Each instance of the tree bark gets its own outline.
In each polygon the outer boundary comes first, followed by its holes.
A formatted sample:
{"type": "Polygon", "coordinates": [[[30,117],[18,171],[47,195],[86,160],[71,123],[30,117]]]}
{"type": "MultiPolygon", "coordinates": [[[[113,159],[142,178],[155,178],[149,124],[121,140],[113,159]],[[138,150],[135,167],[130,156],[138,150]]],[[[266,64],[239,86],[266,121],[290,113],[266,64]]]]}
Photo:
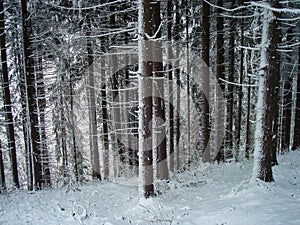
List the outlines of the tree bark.
{"type": "Polygon", "coordinates": [[[298,70],[297,85],[296,92],[297,90],[296,97],[296,105],[295,109],[294,134],[292,150],[295,150],[300,147],[300,45],[298,48],[298,70]]]}
{"type": "MultiPolygon", "coordinates": [[[[218,7],[216,11],[217,15],[216,27],[217,31],[216,48],[217,53],[216,60],[216,75],[217,81],[220,87],[222,92],[221,94],[224,95],[225,89],[225,85],[223,81],[225,77],[225,68],[224,63],[225,59],[224,54],[225,53],[224,48],[224,19],[222,15],[221,16],[222,11],[221,9],[223,6],[223,2],[222,0],[218,0],[217,3],[218,7]]],[[[222,134],[219,133],[223,131],[219,130],[220,124],[225,122],[221,120],[220,114],[224,109],[219,108],[221,99],[217,98],[220,96],[217,96],[215,100],[216,107],[215,118],[215,133],[216,141],[218,141],[218,137],[222,134]]],[[[214,149],[215,152],[218,152],[215,159],[218,161],[224,161],[226,157],[225,151],[226,151],[224,144],[223,142],[222,145],[220,149],[214,149]]],[[[216,143],[215,146],[219,146],[216,143]]]]}
{"type": "Polygon", "coordinates": [[[201,130],[202,140],[202,162],[211,162],[211,158],[209,142],[210,132],[210,116],[209,101],[209,97],[210,87],[209,89],[210,81],[209,75],[210,57],[210,53],[209,55],[210,49],[210,8],[209,4],[203,1],[203,5],[202,12],[203,10],[202,19],[203,23],[202,44],[202,59],[205,65],[203,69],[203,78],[202,80],[203,84],[203,88],[202,103],[202,126],[201,130]]]}
{"type": "Polygon", "coordinates": [[[276,48],[278,43],[277,22],[272,11],[264,7],[263,12],[264,16],[263,21],[262,39],[261,48],[261,57],[259,79],[259,83],[257,107],[256,127],[255,136],[255,144],[253,176],[254,178],[258,178],[266,182],[274,181],[272,170],[273,157],[272,152],[273,142],[276,141],[273,136],[275,112],[277,112],[277,100],[278,94],[275,89],[278,88],[279,70],[279,55],[276,48]]]}
{"type": "Polygon", "coordinates": [[[96,104],[95,87],[95,83],[93,63],[94,62],[93,49],[92,42],[89,36],[90,36],[92,27],[91,23],[91,19],[89,15],[87,17],[88,28],[87,35],[87,39],[88,67],[88,84],[89,112],[89,116],[90,138],[90,148],[92,159],[92,177],[101,180],[100,167],[99,159],[98,138],[97,126],[96,111],[96,104]]]}
{"type": "Polygon", "coordinates": [[[154,131],[153,136],[155,135],[155,144],[157,156],[156,163],[157,174],[156,175],[159,180],[166,180],[169,178],[167,161],[166,140],[166,125],[165,110],[164,87],[164,78],[162,58],[162,48],[160,39],[161,37],[161,28],[160,5],[160,1],[152,2],[152,24],[153,22],[152,30],[153,28],[152,34],[156,34],[153,44],[153,54],[154,58],[153,67],[153,74],[154,78],[153,87],[154,99],[155,127],[154,131]]]}

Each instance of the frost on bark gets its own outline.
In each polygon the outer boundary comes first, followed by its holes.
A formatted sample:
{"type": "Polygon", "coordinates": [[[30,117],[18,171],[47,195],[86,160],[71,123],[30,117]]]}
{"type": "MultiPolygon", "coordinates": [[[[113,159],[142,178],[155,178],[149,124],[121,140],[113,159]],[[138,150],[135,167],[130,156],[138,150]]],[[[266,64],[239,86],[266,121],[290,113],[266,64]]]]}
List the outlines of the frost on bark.
{"type": "MultiPolygon", "coordinates": [[[[254,161],[253,178],[258,178],[264,181],[269,182],[274,181],[272,173],[272,152],[273,142],[276,141],[273,133],[274,129],[273,125],[275,116],[273,112],[277,112],[277,104],[274,104],[274,98],[276,102],[278,94],[276,90],[278,86],[279,72],[278,68],[279,64],[279,56],[276,50],[278,40],[276,32],[277,22],[275,16],[272,11],[268,10],[267,7],[263,9],[263,21],[260,62],[259,82],[257,108],[255,138],[254,161]]],[[[265,6],[269,6],[267,2],[265,6]]]]}

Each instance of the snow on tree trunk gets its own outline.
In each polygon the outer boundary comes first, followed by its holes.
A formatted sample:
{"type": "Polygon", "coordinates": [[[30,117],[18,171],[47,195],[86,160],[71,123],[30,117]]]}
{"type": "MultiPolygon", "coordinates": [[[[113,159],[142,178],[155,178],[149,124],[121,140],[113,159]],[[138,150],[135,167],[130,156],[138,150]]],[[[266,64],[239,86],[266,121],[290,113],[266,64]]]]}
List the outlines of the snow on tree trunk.
{"type": "Polygon", "coordinates": [[[264,3],[266,7],[263,10],[264,17],[263,18],[263,23],[261,45],[260,65],[257,107],[256,123],[255,138],[254,161],[253,173],[252,175],[253,179],[258,178],[264,181],[269,182],[274,181],[272,173],[272,161],[271,163],[272,156],[272,142],[275,141],[272,133],[274,120],[272,111],[277,110],[275,105],[271,103],[277,99],[275,88],[277,83],[273,81],[278,79],[279,74],[277,74],[276,65],[278,58],[276,55],[276,46],[274,43],[275,33],[276,29],[273,29],[275,25],[275,17],[272,11],[266,8],[270,7],[268,3],[264,3]]]}

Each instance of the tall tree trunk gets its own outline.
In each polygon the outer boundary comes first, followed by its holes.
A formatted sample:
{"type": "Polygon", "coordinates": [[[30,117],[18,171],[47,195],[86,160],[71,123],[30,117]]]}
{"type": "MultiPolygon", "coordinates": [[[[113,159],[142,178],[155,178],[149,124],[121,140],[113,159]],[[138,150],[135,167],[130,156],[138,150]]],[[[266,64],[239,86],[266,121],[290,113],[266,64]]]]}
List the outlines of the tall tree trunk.
{"type": "Polygon", "coordinates": [[[264,14],[263,23],[262,38],[261,49],[261,54],[259,78],[259,83],[257,107],[256,127],[255,134],[255,142],[253,176],[267,182],[270,182],[274,180],[272,173],[272,151],[273,135],[274,111],[277,111],[277,100],[275,105],[273,100],[277,98],[276,91],[277,85],[278,75],[279,55],[276,49],[278,41],[277,26],[277,22],[272,11],[267,8],[263,8],[263,16],[264,14]]]}
{"type": "Polygon", "coordinates": [[[139,110],[139,160],[140,162],[139,167],[139,171],[141,182],[141,187],[144,197],[149,197],[154,195],[153,172],[153,163],[152,140],[152,107],[153,103],[152,98],[152,76],[153,68],[151,60],[152,52],[151,42],[147,38],[152,36],[152,9],[151,0],[139,0],[139,35],[140,33],[139,42],[139,110]]]}
{"type": "Polygon", "coordinates": [[[15,187],[19,188],[18,168],[17,161],[16,150],[15,137],[14,124],[11,105],[11,100],[9,87],[9,83],[7,62],[6,45],[5,26],[4,9],[3,0],[0,0],[0,40],[1,54],[2,76],[2,86],[4,94],[3,93],[4,102],[5,118],[7,130],[6,132],[7,134],[8,145],[10,156],[11,164],[12,168],[13,180],[15,187]]]}
{"type": "Polygon", "coordinates": [[[89,112],[89,116],[90,138],[90,148],[92,159],[92,178],[96,178],[101,180],[100,167],[99,159],[98,140],[97,124],[96,113],[96,104],[95,87],[95,83],[93,63],[94,62],[93,49],[91,38],[89,37],[91,33],[92,26],[91,25],[91,20],[90,16],[88,16],[87,21],[88,25],[87,38],[87,42],[88,64],[88,84],[89,112]]]}
{"type": "Polygon", "coordinates": [[[168,0],[167,5],[167,21],[168,19],[167,28],[167,38],[169,42],[169,45],[167,51],[167,56],[169,61],[167,71],[168,69],[169,90],[168,95],[169,93],[169,159],[170,157],[169,162],[170,171],[174,173],[174,118],[174,105],[173,84],[173,73],[174,71],[172,58],[173,60],[172,41],[172,36],[173,16],[173,5],[172,0],[168,0]]]}
{"type": "MultiPolygon", "coordinates": [[[[225,131],[226,129],[225,143],[224,147],[230,151],[232,150],[233,144],[233,108],[234,100],[233,102],[234,95],[233,90],[233,85],[229,83],[228,85],[227,83],[227,92],[228,92],[226,96],[227,106],[226,124],[225,131]]],[[[230,19],[230,24],[229,51],[229,62],[228,81],[232,83],[234,81],[235,69],[235,38],[236,32],[235,28],[236,24],[236,20],[237,19],[234,18],[230,19]]],[[[231,7],[232,9],[236,7],[236,2],[237,1],[233,0],[232,3],[231,7]]],[[[236,153],[236,159],[238,159],[238,155],[236,153]]],[[[243,45],[243,42],[241,42],[241,45],[243,45]]],[[[239,71],[242,73],[243,71],[244,70],[239,71]]],[[[243,31],[241,35],[243,36],[243,31]]],[[[243,51],[242,48],[241,51],[243,51]]]]}
{"type": "Polygon", "coordinates": [[[190,51],[189,47],[190,45],[189,29],[190,23],[189,2],[190,1],[186,0],[184,1],[183,2],[183,6],[185,3],[185,12],[186,22],[185,26],[186,44],[186,64],[187,90],[187,146],[187,165],[190,166],[192,154],[191,151],[191,128],[190,103],[190,63],[189,59],[190,55],[190,51]]]}
{"type": "MultiPolygon", "coordinates": [[[[217,3],[218,6],[217,11],[217,22],[216,20],[217,32],[216,48],[217,53],[216,60],[216,74],[217,82],[219,83],[223,96],[225,89],[225,85],[223,79],[224,81],[225,75],[225,68],[224,63],[225,59],[224,54],[225,53],[224,48],[224,19],[222,15],[221,16],[222,11],[221,9],[223,6],[223,2],[222,0],[218,0],[217,3]]],[[[220,100],[218,94],[215,100],[216,104],[215,121],[215,129],[216,141],[218,141],[218,137],[222,134],[219,133],[222,132],[219,128],[221,123],[225,122],[221,120],[221,116],[220,114],[224,109],[220,108],[220,104],[221,98],[220,100]]],[[[218,151],[216,158],[217,161],[224,160],[226,157],[225,151],[226,151],[225,147],[223,143],[220,149],[215,149],[215,152],[218,151]]],[[[215,146],[219,146],[216,143],[215,146]]]]}
{"type": "Polygon", "coordinates": [[[32,150],[31,159],[33,162],[34,184],[34,189],[41,189],[42,187],[41,183],[42,179],[42,174],[41,167],[42,169],[41,160],[41,155],[40,142],[39,127],[37,111],[37,106],[36,95],[37,97],[36,88],[36,82],[34,74],[34,65],[32,56],[33,54],[32,44],[30,39],[32,35],[31,22],[30,17],[27,11],[27,0],[21,0],[22,11],[22,15],[23,47],[25,71],[25,75],[27,92],[27,98],[28,116],[30,124],[29,126],[30,146],[32,150]]]}
{"type": "MultiPolygon", "coordinates": [[[[15,47],[13,50],[14,59],[14,63],[16,68],[16,74],[18,75],[20,92],[21,104],[22,111],[21,112],[21,120],[23,136],[24,141],[25,155],[26,172],[27,176],[27,186],[28,190],[32,190],[33,182],[32,163],[30,155],[31,155],[31,149],[29,145],[29,131],[28,127],[29,125],[27,115],[27,111],[26,104],[27,100],[26,95],[25,74],[23,68],[24,63],[22,57],[22,53],[18,50],[21,49],[21,41],[19,36],[20,34],[13,32],[12,37],[15,41],[15,47]]],[[[18,29],[18,25],[16,24],[14,28],[16,30],[18,29]]]]}
{"type": "MultiPolygon", "coordinates": [[[[106,180],[109,178],[109,142],[108,125],[108,121],[107,102],[106,81],[105,64],[105,60],[102,56],[101,59],[101,85],[101,98],[102,116],[103,136],[103,148],[104,146],[103,155],[103,179],[106,180]]],[[[102,44],[105,44],[105,41],[102,41],[102,44]]]]}
{"type": "Polygon", "coordinates": [[[203,91],[204,95],[202,97],[202,107],[201,105],[202,111],[202,133],[201,131],[202,139],[202,158],[203,162],[210,162],[211,158],[209,142],[210,132],[210,122],[209,97],[210,87],[209,89],[210,81],[209,75],[210,57],[210,53],[209,55],[210,49],[210,6],[207,2],[203,1],[203,5],[202,12],[203,10],[202,19],[203,23],[202,40],[202,59],[205,64],[203,71],[203,80],[202,78],[203,86],[203,91]]]}
{"type": "Polygon", "coordinates": [[[300,45],[298,48],[298,72],[297,81],[297,85],[296,92],[297,90],[296,99],[295,115],[294,128],[294,134],[292,150],[295,150],[300,147],[300,45]]]}
{"type": "Polygon", "coordinates": [[[282,123],[282,127],[281,146],[281,152],[288,151],[290,147],[291,126],[292,108],[292,84],[293,80],[291,77],[287,77],[283,82],[284,82],[283,89],[283,104],[282,123]]]}
{"type": "Polygon", "coordinates": [[[160,39],[161,37],[161,28],[160,5],[160,1],[152,2],[152,7],[153,13],[152,17],[153,29],[152,33],[156,35],[155,39],[153,43],[153,54],[154,58],[153,67],[153,77],[154,75],[153,89],[154,97],[155,127],[153,135],[155,135],[155,144],[157,156],[156,162],[157,176],[158,180],[165,180],[169,178],[168,171],[167,159],[166,142],[166,126],[165,109],[164,86],[164,78],[162,58],[162,48],[160,39]]]}
{"type": "MultiPolygon", "coordinates": [[[[292,101],[293,95],[293,77],[291,77],[291,76],[293,68],[294,59],[296,64],[298,62],[292,57],[296,56],[292,53],[293,54],[288,54],[285,58],[286,62],[286,66],[284,72],[286,72],[283,76],[282,81],[283,79],[283,88],[282,92],[283,94],[282,107],[281,130],[282,128],[281,137],[281,147],[280,152],[288,151],[290,148],[291,125],[292,119],[292,109],[293,99],[292,101]]],[[[288,44],[292,43],[293,39],[293,33],[294,29],[288,28],[286,36],[286,40],[288,44]]],[[[292,49],[291,50],[293,53],[292,49]]]]}
{"type": "Polygon", "coordinates": [[[179,43],[178,43],[180,39],[180,20],[179,5],[179,1],[176,0],[175,9],[175,22],[174,31],[175,51],[176,52],[175,59],[176,59],[174,63],[175,70],[176,88],[176,110],[175,125],[176,123],[175,131],[176,135],[175,142],[176,143],[175,148],[176,170],[178,171],[180,167],[180,152],[179,148],[180,138],[180,104],[181,100],[180,93],[180,78],[179,57],[179,43]]]}
{"type": "Polygon", "coordinates": [[[45,117],[46,109],[45,85],[44,81],[43,70],[42,62],[42,58],[39,57],[37,63],[37,69],[36,73],[37,79],[37,94],[38,104],[40,123],[40,128],[41,142],[40,144],[42,153],[41,156],[43,178],[42,182],[45,188],[51,186],[50,168],[49,163],[48,148],[47,144],[46,127],[45,117]]]}

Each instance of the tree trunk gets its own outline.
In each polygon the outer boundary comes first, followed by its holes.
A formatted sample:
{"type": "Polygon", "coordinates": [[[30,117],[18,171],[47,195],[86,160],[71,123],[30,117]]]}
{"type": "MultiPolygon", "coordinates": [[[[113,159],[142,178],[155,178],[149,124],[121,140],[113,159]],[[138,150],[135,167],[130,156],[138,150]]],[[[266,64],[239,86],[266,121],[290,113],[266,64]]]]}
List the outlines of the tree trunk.
{"type": "Polygon", "coordinates": [[[2,84],[4,99],[5,120],[7,129],[6,133],[7,133],[8,146],[10,155],[11,164],[12,168],[13,180],[15,187],[19,188],[18,168],[17,161],[16,150],[15,137],[14,124],[11,105],[11,99],[9,87],[9,82],[7,61],[6,46],[5,26],[4,9],[3,0],[0,0],[0,40],[1,54],[2,76],[2,84]]]}
{"type": "MultiPolygon", "coordinates": [[[[234,100],[233,102],[234,95],[233,90],[233,85],[231,84],[227,84],[227,92],[228,92],[226,96],[227,106],[226,124],[225,131],[226,129],[225,143],[224,147],[226,152],[227,150],[232,151],[233,145],[233,108],[234,100]]],[[[232,83],[234,81],[235,69],[235,38],[236,32],[235,28],[236,24],[236,20],[237,19],[234,18],[230,19],[230,27],[229,48],[229,68],[228,81],[232,83]]],[[[236,7],[235,3],[237,1],[233,0],[232,3],[231,7],[232,9],[236,7]]],[[[241,63],[243,62],[242,53],[241,51],[241,63]]],[[[238,154],[236,154],[236,159],[238,159],[238,154]]],[[[240,73],[244,72],[240,69],[240,73]]],[[[243,43],[241,40],[241,45],[243,45],[243,43]]],[[[243,31],[242,33],[242,39],[243,37],[243,31]]],[[[243,51],[243,49],[240,50],[243,51]]]]}
{"type": "Polygon", "coordinates": [[[290,77],[289,77],[284,80],[283,91],[283,104],[282,123],[282,127],[281,146],[281,152],[288,151],[290,147],[291,124],[292,108],[292,85],[293,79],[290,77]]]}
{"type": "Polygon", "coordinates": [[[168,0],[167,7],[167,17],[168,21],[167,26],[167,37],[169,44],[167,51],[167,56],[169,60],[167,70],[168,70],[169,90],[168,95],[169,93],[169,163],[170,171],[174,173],[174,118],[174,109],[173,82],[173,71],[174,73],[172,59],[173,59],[172,42],[172,36],[173,16],[173,5],[172,0],[168,0]]]}
{"type": "Polygon", "coordinates": [[[179,7],[179,3],[180,2],[176,1],[175,8],[175,22],[174,31],[175,49],[176,52],[174,65],[175,69],[176,89],[176,110],[175,125],[176,123],[175,131],[176,135],[175,142],[176,140],[175,148],[176,170],[178,171],[180,167],[180,152],[179,148],[180,138],[180,104],[181,100],[180,93],[180,78],[179,57],[179,43],[178,43],[180,39],[180,20],[179,7]]]}
{"type": "Polygon", "coordinates": [[[39,57],[38,61],[37,62],[37,69],[36,73],[37,79],[37,94],[38,104],[40,123],[40,128],[41,142],[40,144],[42,153],[41,156],[43,178],[42,182],[44,187],[50,187],[51,185],[50,169],[47,142],[46,128],[45,115],[46,103],[45,90],[45,86],[43,73],[42,58],[39,57]]]}
{"type": "Polygon", "coordinates": [[[152,140],[152,107],[153,103],[152,96],[152,82],[153,62],[151,62],[152,51],[152,47],[148,38],[152,36],[152,13],[153,9],[151,4],[151,0],[139,0],[139,35],[140,33],[139,42],[139,110],[139,171],[141,182],[141,187],[144,197],[149,197],[154,195],[153,172],[153,163],[152,140]]]}
{"type": "Polygon", "coordinates": [[[274,180],[272,173],[272,150],[271,148],[274,140],[273,135],[274,111],[277,111],[277,100],[275,105],[273,100],[277,98],[276,91],[277,85],[278,75],[279,55],[276,49],[278,41],[277,30],[277,22],[274,18],[274,15],[271,10],[264,8],[263,11],[264,18],[263,19],[262,42],[261,47],[260,71],[259,76],[259,83],[257,107],[256,127],[255,134],[255,142],[253,176],[254,178],[258,178],[266,182],[270,182],[274,180]]]}
{"type": "MultiPolygon", "coordinates": [[[[217,11],[217,17],[216,26],[217,32],[216,49],[217,53],[216,60],[216,77],[222,92],[222,95],[224,95],[225,89],[224,79],[225,77],[225,71],[224,60],[225,62],[224,53],[224,20],[222,14],[221,16],[222,11],[221,9],[223,6],[223,2],[222,0],[218,0],[217,3],[218,6],[217,11]]],[[[218,141],[218,137],[222,134],[219,133],[222,132],[219,128],[221,123],[224,123],[224,121],[221,121],[221,117],[220,112],[221,112],[225,109],[220,108],[220,103],[221,99],[217,98],[220,96],[217,96],[215,100],[216,107],[215,118],[215,133],[216,141],[218,141]]],[[[218,152],[218,153],[215,159],[218,161],[224,161],[226,157],[225,151],[226,151],[225,147],[223,143],[220,149],[214,149],[214,152],[218,152]]],[[[219,146],[216,143],[215,146],[219,146]]]]}
{"type": "Polygon", "coordinates": [[[202,59],[205,65],[203,69],[203,80],[202,78],[203,86],[203,91],[204,95],[202,95],[202,123],[201,133],[202,137],[202,162],[211,162],[211,158],[209,142],[210,132],[210,128],[209,97],[210,87],[209,89],[210,81],[209,75],[210,57],[209,53],[210,51],[210,8],[209,4],[203,1],[203,6],[202,10],[203,12],[202,19],[203,23],[202,42],[202,59]]]}
{"type": "Polygon", "coordinates": [[[154,78],[153,87],[154,99],[155,127],[153,135],[155,135],[155,144],[157,156],[156,162],[157,176],[158,180],[166,180],[169,178],[168,171],[167,159],[166,142],[166,126],[165,109],[164,86],[164,78],[162,58],[162,48],[160,39],[161,37],[161,29],[160,6],[160,2],[159,1],[152,3],[152,17],[153,29],[152,33],[156,35],[155,39],[153,43],[153,54],[154,58],[153,67],[153,74],[154,78]]]}
{"type": "Polygon", "coordinates": [[[88,67],[88,84],[89,112],[89,116],[90,138],[90,148],[92,159],[92,177],[101,180],[100,167],[99,159],[98,140],[97,124],[96,113],[96,105],[95,86],[93,62],[94,62],[92,41],[91,40],[89,36],[90,36],[92,27],[91,24],[91,19],[89,15],[87,18],[88,28],[87,35],[87,39],[88,67]]]}
{"type": "Polygon", "coordinates": [[[294,134],[292,150],[295,150],[300,147],[300,45],[298,48],[298,70],[297,85],[296,92],[297,90],[296,99],[295,115],[294,128],[294,134]]]}

